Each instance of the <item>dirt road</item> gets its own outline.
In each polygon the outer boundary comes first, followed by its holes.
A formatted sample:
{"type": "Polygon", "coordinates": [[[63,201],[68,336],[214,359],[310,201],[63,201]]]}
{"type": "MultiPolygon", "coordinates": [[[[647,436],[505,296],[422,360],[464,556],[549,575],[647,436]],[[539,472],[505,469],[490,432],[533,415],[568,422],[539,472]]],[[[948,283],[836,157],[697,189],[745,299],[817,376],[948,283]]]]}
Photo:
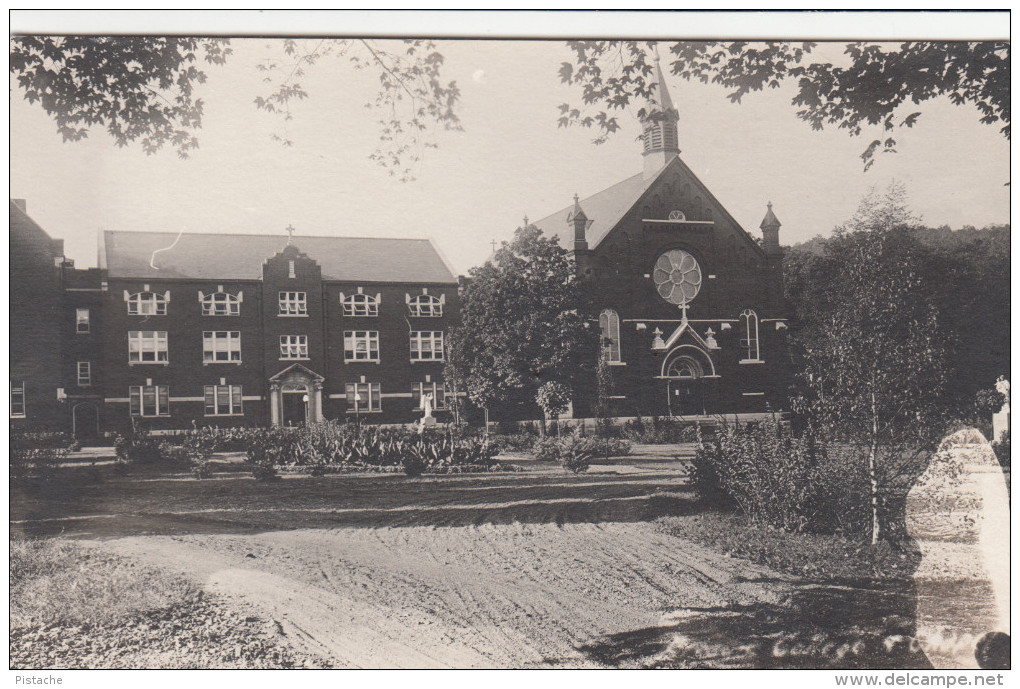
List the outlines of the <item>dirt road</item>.
{"type": "MultiPolygon", "coordinates": [[[[413,526],[280,531],[248,535],[135,536],[103,542],[109,549],[196,577],[208,591],[238,599],[275,618],[298,647],[325,655],[342,667],[582,667],[608,664],[598,651],[602,640],[624,633],[654,632],[670,623],[668,609],[700,610],[778,602],[787,589],[781,577],[750,564],[728,559],[658,531],[652,523],[519,523],[460,526],[413,526]]],[[[634,656],[647,664],[647,647],[634,656]]],[[[610,664],[629,664],[617,654],[610,664]]]]}

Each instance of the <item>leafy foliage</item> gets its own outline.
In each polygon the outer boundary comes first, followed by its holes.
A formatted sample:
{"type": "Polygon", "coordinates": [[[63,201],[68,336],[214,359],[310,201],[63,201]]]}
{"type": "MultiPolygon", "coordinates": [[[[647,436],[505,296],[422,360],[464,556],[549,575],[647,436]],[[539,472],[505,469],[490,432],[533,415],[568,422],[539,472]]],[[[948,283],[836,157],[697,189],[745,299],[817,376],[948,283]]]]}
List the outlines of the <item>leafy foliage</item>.
{"type": "MultiPolygon", "coordinates": [[[[205,104],[195,91],[208,77],[199,64],[224,65],[233,52],[228,39],[217,38],[129,36],[21,36],[11,39],[10,71],[29,103],[38,103],[54,121],[65,142],[84,140],[93,126],[103,126],[119,147],[138,141],[149,155],[169,146],[185,159],[199,144],[196,132],[201,128],[205,104]]],[[[440,130],[461,131],[457,110],[461,93],[455,81],[443,82],[444,57],[430,40],[387,41],[368,39],[290,39],[283,41],[283,53],[257,65],[269,92],[254,99],[255,108],[281,116],[285,131],[272,137],[286,147],[294,144],[285,127],[292,118],[291,105],[310,96],[301,82],[309,69],[329,58],[346,61],[354,70],[375,70],[380,83],[375,97],[367,106],[379,113],[379,145],[370,158],[404,181],[413,179],[413,170],[426,149],[437,147],[432,134],[440,130]]]]}
{"type": "Polygon", "coordinates": [[[197,65],[200,57],[210,65],[222,65],[231,52],[226,39],[169,37],[21,36],[11,40],[10,70],[29,103],[37,103],[54,119],[64,142],[84,139],[92,126],[103,125],[119,147],[138,140],[149,155],[168,145],[184,158],[199,145],[194,132],[201,126],[204,103],[194,95],[195,86],[206,81],[206,74],[197,65]]]}
{"type": "Polygon", "coordinates": [[[864,210],[851,226],[840,228],[825,244],[825,256],[793,257],[788,288],[799,315],[792,331],[802,359],[802,395],[796,403],[797,410],[806,414],[822,436],[855,449],[868,469],[871,484],[873,541],[879,538],[884,525],[881,515],[891,513],[893,503],[904,495],[948,429],[947,418],[954,404],[946,393],[948,381],[947,363],[951,340],[940,312],[941,279],[946,275],[939,262],[916,240],[912,227],[896,224],[889,214],[864,210]]]}
{"type": "MultiPolygon", "coordinates": [[[[937,42],[909,41],[894,45],[865,42],[847,43],[844,50],[845,64],[837,65],[824,61],[814,61],[816,44],[808,42],[680,41],[669,44],[669,71],[685,80],[715,84],[729,90],[728,98],[738,104],[747,94],[793,82],[797,88],[791,100],[798,117],[817,130],[828,124],[847,131],[850,136],[861,136],[867,127],[877,127],[883,133],[869,143],[861,156],[866,169],[873,165],[875,153],[896,151],[895,129],[914,125],[921,113],[912,108],[936,97],[948,97],[956,105],[970,104],[978,109],[981,123],[1002,123],[1001,133],[1010,136],[1010,44],[1001,42],[937,42]]],[[[635,101],[646,102],[656,87],[651,53],[655,43],[635,41],[568,41],[574,61],[562,63],[558,74],[564,83],[580,86],[583,108],[564,103],[560,107],[559,126],[579,125],[597,130],[597,144],[619,129],[617,114],[635,101]]]]}
{"type": "Polygon", "coordinates": [[[69,447],[72,441],[66,434],[49,432],[28,432],[24,433],[12,433],[10,437],[9,460],[10,479],[47,479],[51,477],[60,463],[66,460],[69,447]]]}
{"type": "MultiPolygon", "coordinates": [[[[379,88],[373,101],[365,105],[379,114],[380,145],[369,157],[402,181],[413,180],[414,165],[419,163],[425,150],[438,147],[429,134],[436,131],[461,131],[462,127],[456,111],[461,92],[455,81],[442,82],[442,71],[445,59],[430,39],[407,39],[398,42],[361,39],[324,38],[320,39],[289,39],[284,42],[284,58],[267,60],[258,66],[272,91],[254,100],[256,108],[280,115],[285,125],[292,119],[291,104],[309,97],[300,80],[317,64],[330,58],[345,60],[357,71],[372,70],[378,73],[379,88]]],[[[286,146],[293,146],[293,141],[286,131],[273,137],[286,146]]]]}
{"type": "Polygon", "coordinates": [[[568,252],[558,245],[558,239],[545,237],[539,228],[529,225],[517,229],[513,241],[502,245],[492,261],[473,269],[463,290],[461,315],[462,323],[451,336],[459,361],[459,377],[464,381],[469,398],[478,406],[491,409],[499,405],[521,408],[533,408],[539,388],[548,381],[556,381],[573,389],[586,377],[590,377],[596,360],[597,340],[587,294],[577,280],[568,252]]]}
{"type": "Polygon", "coordinates": [[[692,483],[706,501],[718,504],[735,504],[751,522],[795,532],[811,532],[860,534],[869,520],[867,475],[864,466],[846,445],[822,443],[810,432],[797,439],[773,417],[759,423],[744,425],[722,425],[710,440],[701,440],[693,462],[692,483]]]}

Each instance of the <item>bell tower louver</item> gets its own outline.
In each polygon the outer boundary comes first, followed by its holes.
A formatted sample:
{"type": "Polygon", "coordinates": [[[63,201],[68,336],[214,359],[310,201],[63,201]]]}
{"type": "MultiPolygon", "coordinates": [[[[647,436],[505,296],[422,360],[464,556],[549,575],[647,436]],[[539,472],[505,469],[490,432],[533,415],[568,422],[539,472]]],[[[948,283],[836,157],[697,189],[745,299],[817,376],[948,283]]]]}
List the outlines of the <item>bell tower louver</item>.
{"type": "Polygon", "coordinates": [[[679,116],[672,102],[665,80],[658,54],[655,58],[655,69],[656,89],[655,94],[649,102],[642,120],[642,135],[645,178],[649,178],[680,153],[678,141],[678,124],[679,116]]]}

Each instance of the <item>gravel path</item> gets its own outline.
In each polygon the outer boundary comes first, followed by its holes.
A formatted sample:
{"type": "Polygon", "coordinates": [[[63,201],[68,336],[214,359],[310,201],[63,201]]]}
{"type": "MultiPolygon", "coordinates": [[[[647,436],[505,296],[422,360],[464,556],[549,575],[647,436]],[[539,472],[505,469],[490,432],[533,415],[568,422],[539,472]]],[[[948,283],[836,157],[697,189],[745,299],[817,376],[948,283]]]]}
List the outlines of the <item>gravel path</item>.
{"type": "Polygon", "coordinates": [[[605,638],[642,629],[656,629],[668,623],[667,609],[705,609],[779,602],[788,588],[779,576],[749,563],[729,559],[657,531],[653,523],[510,524],[445,527],[424,526],[283,531],[249,535],[138,536],[103,542],[108,549],[189,575],[209,591],[251,605],[279,623],[292,643],[341,667],[593,667],[602,663],[588,651],[605,638]]]}

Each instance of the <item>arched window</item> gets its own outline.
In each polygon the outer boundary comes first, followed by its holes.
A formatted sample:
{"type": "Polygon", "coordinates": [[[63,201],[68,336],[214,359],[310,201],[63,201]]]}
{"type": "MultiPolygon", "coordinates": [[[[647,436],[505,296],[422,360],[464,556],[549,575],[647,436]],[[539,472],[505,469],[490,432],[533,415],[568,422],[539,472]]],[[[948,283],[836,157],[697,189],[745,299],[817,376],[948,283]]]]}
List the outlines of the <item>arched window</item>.
{"type": "Polygon", "coordinates": [[[604,360],[609,363],[622,363],[621,353],[619,316],[616,311],[610,309],[602,310],[599,318],[601,351],[604,360]]]}
{"type": "Polygon", "coordinates": [[[445,299],[431,295],[423,294],[413,297],[409,297],[407,301],[410,316],[417,317],[441,317],[443,314],[443,304],[445,299]]]}
{"type": "Polygon", "coordinates": [[[125,291],[124,298],[128,305],[128,315],[157,316],[166,315],[169,298],[169,292],[161,295],[153,292],[145,291],[132,294],[125,291]]]}
{"type": "Polygon", "coordinates": [[[740,315],[743,327],[743,336],[741,340],[741,345],[746,355],[743,361],[760,361],[758,329],[758,318],[755,312],[749,309],[745,309],[740,315]]]}
{"type": "Polygon", "coordinates": [[[351,317],[378,317],[379,296],[372,296],[360,293],[345,296],[341,294],[343,309],[343,315],[351,317]]]}
{"type": "Polygon", "coordinates": [[[202,306],[202,316],[239,316],[240,306],[242,299],[241,292],[237,295],[233,295],[223,292],[214,292],[210,294],[204,294],[200,290],[199,294],[199,300],[202,306]]]}

